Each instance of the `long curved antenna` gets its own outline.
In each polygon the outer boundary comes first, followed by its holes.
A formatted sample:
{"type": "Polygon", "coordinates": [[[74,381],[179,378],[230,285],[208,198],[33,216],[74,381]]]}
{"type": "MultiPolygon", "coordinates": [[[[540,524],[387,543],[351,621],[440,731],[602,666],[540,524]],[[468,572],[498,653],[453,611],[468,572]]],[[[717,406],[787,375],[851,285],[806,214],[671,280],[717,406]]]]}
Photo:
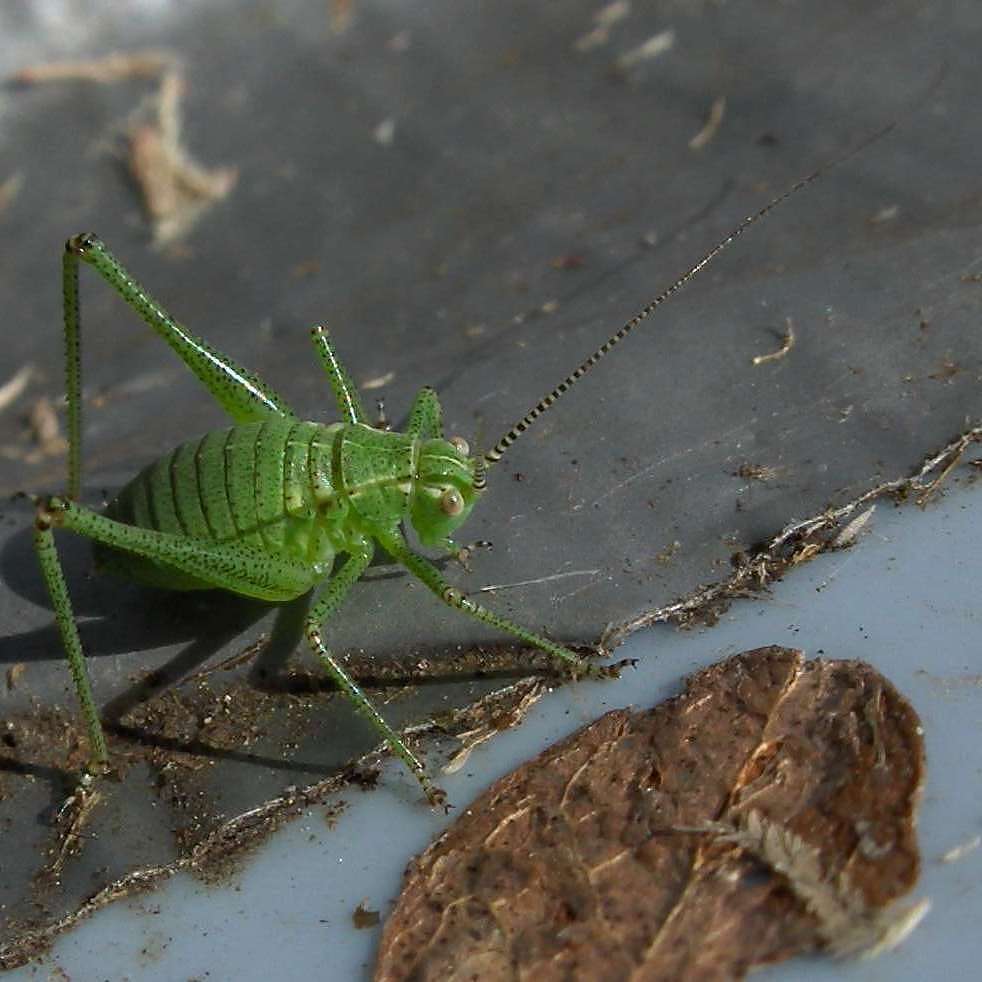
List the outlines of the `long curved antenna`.
{"type": "Polygon", "coordinates": [[[897,124],[895,120],[865,139],[845,154],[823,165],[774,198],[755,213],[747,217],[698,261],[653,300],[644,307],[534,406],[524,417],[511,427],[483,457],[488,468],[498,462],[507,450],[529,427],[540,416],[585,375],[614,347],[628,335],[659,306],[677,292],[749,228],[778,206],[833,168],[845,163],[893,130],[897,124]]]}

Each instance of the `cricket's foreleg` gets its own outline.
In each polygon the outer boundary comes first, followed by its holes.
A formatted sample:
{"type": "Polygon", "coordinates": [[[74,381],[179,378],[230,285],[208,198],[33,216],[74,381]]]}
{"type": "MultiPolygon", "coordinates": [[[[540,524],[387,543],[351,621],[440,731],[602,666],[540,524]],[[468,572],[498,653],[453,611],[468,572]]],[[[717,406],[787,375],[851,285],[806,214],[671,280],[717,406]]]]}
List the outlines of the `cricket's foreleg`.
{"type": "Polygon", "coordinates": [[[50,525],[40,518],[35,525],[34,541],[41,572],[49,593],[75,688],[87,727],[90,745],[91,769],[104,769],[108,761],[108,752],[98,710],[95,704],[84,655],[62,569],[58,558],[50,525]]]}
{"type": "Polygon", "coordinates": [[[295,414],[281,397],[259,378],[207,344],[174,320],[123,267],[97,236],[83,233],[67,241],[63,261],[63,281],[69,436],[69,496],[77,497],[79,485],[81,398],[80,360],[80,316],[78,274],[79,260],[91,265],[103,278],[178,355],[236,423],[256,422],[271,418],[295,418],[295,414]]]}
{"type": "Polygon", "coordinates": [[[443,437],[442,410],[438,397],[434,389],[427,386],[421,389],[417,394],[412,405],[407,426],[407,434],[415,438],[430,439],[443,437]]]}
{"type": "Polygon", "coordinates": [[[512,622],[477,603],[449,584],[429,561],[411,551],[398,533],[379,535],[379,542],[392,557],[405,566],[444,602],[471,616],[518,638],[526,643],[555,657],[575,678],[584,677],[606,678],[617,674],[619,666],[604,667],[592,664],[569,649],[555,643],[512,622]]]}
{"type": "Polygon", "coordinates": [[[306,621],[305,631],[310,644],[321,663],[340,690],[349,700],[357,711],[372,724],[382,737],[392,753],[402,760],[419,782],[430,804],[436,806],[446,801],[444,792],[432,784],[422,764],[396,732],[391,728],[361,689],[348,674],[340,662],[325,645],[321,636],[321,626],[335,614],[351,587],[361,576],[371,561],[373,550],[371,543],[364,542],[360,551],[353,553],[336,574],[319,590],[306,621]]]}
{"type": "Polygon", "coordinates": [[[356,387],[346,369],[337,357],[326,328],[322,326],[315,326],[310,333],[318,356],[327,375],[339,409],[346,422],[354,423],[367,423],[368,419],[359,397],[356,387]]]}

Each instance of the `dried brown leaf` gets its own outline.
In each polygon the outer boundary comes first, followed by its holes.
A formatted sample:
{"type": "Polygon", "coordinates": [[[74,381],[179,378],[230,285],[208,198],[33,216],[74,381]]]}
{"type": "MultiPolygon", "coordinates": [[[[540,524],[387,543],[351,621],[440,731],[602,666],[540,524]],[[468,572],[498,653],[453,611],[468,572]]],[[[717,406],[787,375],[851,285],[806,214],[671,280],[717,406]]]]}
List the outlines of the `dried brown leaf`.
{"type": "Polygon", "coordinates": [[[852,954],[896,943],[924,913],[924,904],[898,910],[893,901],[912,887],[920,869],[913,824],[923,777],[922,733],[915,712],[890,683],[864,663],[806,661],[800,651],[771,647],[744,653],[694,675],[683,694],[646,712],[613,711],[498,782],[410,867],[397,907],[385,927],[376,972],[377,980],[554,979],[710,980],[742,977],[751,967],[815,949],[852,954]]]}

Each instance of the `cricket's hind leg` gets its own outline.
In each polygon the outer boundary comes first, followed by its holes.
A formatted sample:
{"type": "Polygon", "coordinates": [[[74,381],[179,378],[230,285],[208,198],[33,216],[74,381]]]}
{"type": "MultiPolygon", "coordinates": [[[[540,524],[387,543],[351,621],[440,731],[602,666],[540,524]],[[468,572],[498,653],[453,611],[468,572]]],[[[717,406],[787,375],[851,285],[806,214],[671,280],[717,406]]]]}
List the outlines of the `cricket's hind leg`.
{"type": "MultiPolygon", "coordinates": [[[[284,400],[255,376],[181,326],[144,289],[95,235],[83,234],[68,239],[64,251],[62,273],[68,429],[68,457],[67,496],[76,500],[80,494],[82,402],[81,387],[81,329],[78,272],[80,260],[92,266],[162,339],[166,341],[236,422],[262,421],[271,418],[296,418],[284,400]]],[[[40,501],[35,522],[35,546],[42,574],[50,596],[89,736],[92,766],[104,769],[108,758],[106,743],[94,701],[72,607],[51,530],[56,524],[70,527],[63,516],[59,498],[40,501]]],[[[124,535],[137,536],[137,529],[124,535]]]]}
{"type": "Polygon", "coordinates": [[[95,704],[84,655],[64,577],[55,547],[53,529],[64,528],[108,547],[154,561],[176,571],[175,583],[182,577],[191,578],[201,585],[273,602],[293,599],[311,589],[316,573],[303,563],[237,543],[218,543],[123,524],[66,499],[52,497],[39,500],[35,521],[35,545],[42,574],[50,596],[78,698],[88,730],[92,769],[104,769],[108,761],[108,753],[99,714],[95,704]]]}
{"type": "Polygon", "coordinates": [[[63,260],[63,285],[68,414],[69,469],[68,496],[77,499],[80,486],[81,422],[80,313],[78,271],[80,261],[92,266],[102,277],[176,353],[236,423],[258,422],[271,418],[296,418],[295,414],[281,397],[261,379],[200,339],[172,318],[169,314],[122,265],[96,235],[82,233],[67,240],[63,260]]]}
{"type": "Polygon", "coordinates": [[[108,766],[108,752],[98,710],[94,700],[91,684],[70,598],[52,532],[52,524],[40,505],[35,522],[34,542],[39,564],[52,604],[63,646],[88,733],[90,758],[88,771],[103,771],[108,766]]]}
{"type": "Polygon", "coordinates": [[[87,730],[89,746],[89,757],[75,788],[59,809],[56,822],[59,844],[49,868],[55,874],[60,870],[70,852],[75,849],[87,820],[101,795],[94,788],[94,779],[106,773],[109,767],[109,755],[99,713],[94,700],[91,684],[70,598],[53,537],[52,527],[43,504],[39,504],[35,521],[34,542],[41,572],[51,599],[56,621],[87,730]]]}

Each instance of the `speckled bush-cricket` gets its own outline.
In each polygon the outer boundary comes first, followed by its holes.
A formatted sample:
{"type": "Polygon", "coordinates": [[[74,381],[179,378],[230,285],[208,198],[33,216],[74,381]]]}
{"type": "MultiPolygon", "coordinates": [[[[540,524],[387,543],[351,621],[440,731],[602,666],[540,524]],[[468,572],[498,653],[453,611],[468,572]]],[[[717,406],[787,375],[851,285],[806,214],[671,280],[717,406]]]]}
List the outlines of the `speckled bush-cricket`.
{"type": "Polygon", "coordinates": [[[68,494],[36,499],[35,544],[87,728],[91,754],[90,775],[106,769],[108,751],[66,585],[54,544],[53,529],[66,529],[93,540],[98,566],[148,585],[175,590],[219,589],[272,602],[286,602],[314,590],[304,635],[329,676],[416,777],[431,804],[445,800],[418,758],[384,719],[323,641],[322,626],[333,616],[380,547],[447,604],[553,656],[558,667],[575,677],[610,677],[621,666],[601,666],[492,612],[449,584],[434,564],[408,547],[403,528],[410,525],[424,547],[455,551],[453,536],[486,490],[488,473],[523,432],[658,307],[766,213],[869,142],[803,179],[745,220],[592,353],[485,452],[472,455],[462,437],[444,438],[440,403],[432,388],[422,388],[413,402],[405,432],[390,432],[371,425],[349,374],[338,359],[325,328],[315,327],[310,335],[337,402],[342,421],[326,425],[302,420],[268,384],[176,323],[93,234],[78,235],[67,241],[63,262],[68,434],[68,494]],[[81,472],[81,400],[79,262],[89,264],[179,356],[231,418],[232,425],[186,442],[153,463],[122,488],[101,513],[78,504],[81,472]]]}

